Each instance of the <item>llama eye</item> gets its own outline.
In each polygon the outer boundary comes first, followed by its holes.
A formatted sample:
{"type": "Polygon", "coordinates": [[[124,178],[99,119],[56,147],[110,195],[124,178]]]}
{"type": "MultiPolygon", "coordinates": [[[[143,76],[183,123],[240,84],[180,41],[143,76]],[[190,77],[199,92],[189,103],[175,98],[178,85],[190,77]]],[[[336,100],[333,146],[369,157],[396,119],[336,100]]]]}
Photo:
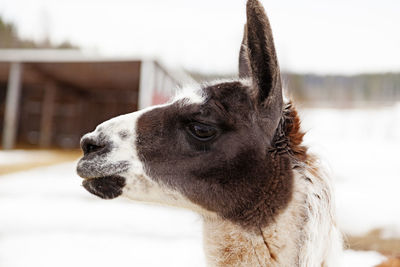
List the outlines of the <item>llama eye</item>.
{"type": "Polygon", "coordinates": [[[215,127],[199,123],[193,123],[188,126],[188,130],[191,135],[195,138],[201,141],[208,141],[215,137],[217,133],[217,129],[215,127]]]}

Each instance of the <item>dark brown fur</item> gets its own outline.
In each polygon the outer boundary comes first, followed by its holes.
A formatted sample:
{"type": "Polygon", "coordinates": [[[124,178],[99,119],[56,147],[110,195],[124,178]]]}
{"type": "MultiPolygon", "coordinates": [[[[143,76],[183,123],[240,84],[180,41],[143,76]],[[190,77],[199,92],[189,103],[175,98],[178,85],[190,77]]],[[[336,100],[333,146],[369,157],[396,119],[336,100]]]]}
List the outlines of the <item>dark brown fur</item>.
{"type": "Polygon", "coordinates": [[[208,101],[202,105],[197,104],[183,105],[179,102],[167,107],[157,108],[142,115],[138,122],[137,129],[137,148],[140,159],[144,163],[150,177],[180,192],[192,201],[209,210],[216,212],[221,216],[244,226],[265,226],[290,202],[293,179],[291,153],[300,159],[305,157],[305,150],[300,146],[302,135],[299,131],[299,120],[295,111],[290,105],[285,111],[285,115],[281,121],[283,133],[287,141],[285,153],[276,153],[278,137],[272,144],[265,136],[265,128],[261,121],[257,121],[257,111],[254,106],[249,89],[238,82],[231,82],[205,88],[208,101]],[[209,144],[199,144],[192,140],[185,130],[185,125],[193,121],[199,121],[217,125],[221,131],[219,137],[209,144]]]}

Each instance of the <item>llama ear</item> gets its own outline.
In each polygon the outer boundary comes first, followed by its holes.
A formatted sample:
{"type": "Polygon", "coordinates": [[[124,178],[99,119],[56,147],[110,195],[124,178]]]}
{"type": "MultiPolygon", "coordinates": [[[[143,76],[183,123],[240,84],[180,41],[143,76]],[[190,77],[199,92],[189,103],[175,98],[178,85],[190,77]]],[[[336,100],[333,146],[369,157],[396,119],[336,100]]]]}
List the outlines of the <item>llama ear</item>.
{"type": "Polygon", "coordinates": [[[280,72],[276,53],[271,28],[268,19],[262,6],[258,0],[247,0],[247,22],[246,24],[239,63],[240,67],[240,77],[246,76],[251,78],[259,104],[260,104],[268,110],[268,117],[274,121],[280,118],[282,110],[282,89],[280,72]]]}
{"type": "Polygon", "coordinates": [[[247,42],[247,25],[245,25],[244,28],[243,38],[242,41],[239,54],[239,78],[246,78],[250,76],[250,71],[248,55],[247,42]]]}

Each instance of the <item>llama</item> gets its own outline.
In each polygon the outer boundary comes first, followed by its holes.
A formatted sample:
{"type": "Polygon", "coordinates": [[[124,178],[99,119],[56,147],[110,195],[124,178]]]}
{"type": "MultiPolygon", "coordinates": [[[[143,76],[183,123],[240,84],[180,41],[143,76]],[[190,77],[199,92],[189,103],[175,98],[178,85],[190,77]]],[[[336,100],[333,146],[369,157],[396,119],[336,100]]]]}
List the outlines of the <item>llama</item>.
{"type": "Polygon", "coordinates": [[[335,223],[331,187],[327,178],[318,166],[318,161],[302,143],[304,133],[300,129],[300,121],[294,105],[284,98],[280,73],[270,25],[263,8],[257,0],[247,0],[247,19],[239,59],[239,78],[235,80],[214,82],[186,87],[167,103],[117,117],[101,124],[92,132],[82,137],[81,144],[84,155],[77,165],[77,172],[83,179],[83,188],[105,200],[123,196],[134,200],[166,204],[190,209],[199,213],[203,219],[204,246],[208,266],[338,266],[336,261],[341,250],[341,238],[335,223]]]}

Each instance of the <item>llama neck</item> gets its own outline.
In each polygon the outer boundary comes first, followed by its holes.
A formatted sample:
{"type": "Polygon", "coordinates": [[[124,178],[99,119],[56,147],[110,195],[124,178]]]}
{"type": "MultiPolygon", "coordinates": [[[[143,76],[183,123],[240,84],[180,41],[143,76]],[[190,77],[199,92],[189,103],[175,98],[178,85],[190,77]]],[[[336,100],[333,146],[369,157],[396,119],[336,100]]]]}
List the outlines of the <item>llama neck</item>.
{"type": "Polygon", "coordinates": [[[246,231],[242,227],[223,219],[218,218],[204,219],[204,242],[205,250],[208,266],[216,267],[223,266],[299,266],[299,246],[298,242],[301,238],[296,221],[294,211],[289,207],[279,218],[277,221],[264,228],[246,231]]]}
{"type": "Polygon", "coordinates": [[[209,217],[204,217],[204,244],[208,265],[213,267],[224,266],[302,266],[340,266],[335,262],[341,250],[341,240],[332,215],[330,188],[324,176],[319,176],[315,171],[300,173],[296,172],[295,177],[293,197],[286,209],[266,227],[255,231],[247,231],[235,224],[221,218],[209,217]]]}

